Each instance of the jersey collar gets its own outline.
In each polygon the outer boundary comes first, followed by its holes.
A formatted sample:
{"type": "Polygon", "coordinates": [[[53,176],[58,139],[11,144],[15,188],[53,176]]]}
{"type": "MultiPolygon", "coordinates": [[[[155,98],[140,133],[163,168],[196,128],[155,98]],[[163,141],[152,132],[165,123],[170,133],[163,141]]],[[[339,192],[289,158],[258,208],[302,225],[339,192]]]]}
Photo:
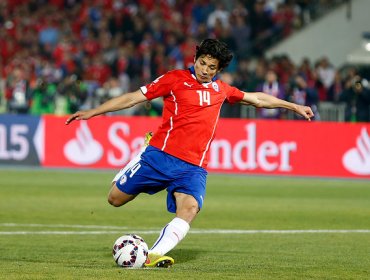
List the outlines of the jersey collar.
{"type": "MultiPolygon", "coordinates": [[[[196,78],[194,66],[192,66],[188,68],[191,73],[192,76],[195,80],[196,78]]],[[[212,82],[215,82],[217,79],[217,75],[212,78],[212,82]]],[[[206,84],[210,84],[208,83],[203,83],[206,84]]]]}

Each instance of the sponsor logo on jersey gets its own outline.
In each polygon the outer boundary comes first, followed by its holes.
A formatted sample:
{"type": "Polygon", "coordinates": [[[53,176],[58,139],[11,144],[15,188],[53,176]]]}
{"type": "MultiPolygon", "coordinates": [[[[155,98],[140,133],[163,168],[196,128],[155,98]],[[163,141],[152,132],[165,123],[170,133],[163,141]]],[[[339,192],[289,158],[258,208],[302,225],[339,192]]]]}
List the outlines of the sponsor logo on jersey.
{"type": "Polygon", "coordinates": [[[189,87],[192,87],[192,84],[188,84],[187,82],[184,82],[184,86],[185,85],[189,87]]]}

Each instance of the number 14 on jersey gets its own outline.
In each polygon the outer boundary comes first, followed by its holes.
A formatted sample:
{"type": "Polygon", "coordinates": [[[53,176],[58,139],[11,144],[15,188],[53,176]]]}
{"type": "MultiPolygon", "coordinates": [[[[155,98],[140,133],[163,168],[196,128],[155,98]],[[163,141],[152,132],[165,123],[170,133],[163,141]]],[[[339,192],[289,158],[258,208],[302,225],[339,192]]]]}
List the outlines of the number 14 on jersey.
{"type": "Polygon", "coordinates": [[[202,106],[206,104],[209,105],[211,105],[210,98],[210,92],[208,91],[197,90],[196,92],[198,93],[200,102],[200,106],[202,106]]]}

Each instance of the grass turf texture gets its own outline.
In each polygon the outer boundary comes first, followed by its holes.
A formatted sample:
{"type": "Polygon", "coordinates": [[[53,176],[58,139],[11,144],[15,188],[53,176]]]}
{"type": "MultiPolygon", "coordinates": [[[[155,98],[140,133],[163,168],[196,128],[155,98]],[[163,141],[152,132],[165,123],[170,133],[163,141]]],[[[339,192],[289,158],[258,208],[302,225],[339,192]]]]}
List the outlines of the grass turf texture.
{"type": "MultiPolygon", "coordinates": [[[[141,195],[134,201],[120,208],[114,208],[105,201],[114,172],[91,172],[48,170],[26,170],[0,169],[0,275],[0,279],[219,279],[370,279],[370,233],[308,233],[286,234],[258,233],[252,234],[190,233],[170,254],[175,260],[175,265],[169,269],[149,269],[131,270],[117,267],[111,255],[111,250],[114,240],[123,234],[142,232],[141,236],[151,245],[156,239],[160,229],[173,217],[165,208],[166,191],[154,196],[141,195]],[[60,231],[79,234],[39,234],[46,231],[60,231]],[[15,234],[21,231],[28,234],[15,234]]],[[[209,175],[207,193],[204,208],[192,225],[192,229],[203,230],[217,229],[242,230],[365,229],[370,229],[370,181],[330,180],[316,179],[209,175]]]]}

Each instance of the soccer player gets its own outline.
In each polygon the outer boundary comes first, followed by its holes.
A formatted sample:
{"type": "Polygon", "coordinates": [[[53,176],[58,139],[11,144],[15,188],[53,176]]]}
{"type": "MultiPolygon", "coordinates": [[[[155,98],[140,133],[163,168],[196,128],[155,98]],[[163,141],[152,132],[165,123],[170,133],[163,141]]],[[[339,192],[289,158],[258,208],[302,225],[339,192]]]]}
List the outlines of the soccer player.
{"type": "Polygon", "coordinates": [[[139,103],[162,97],[164,102],[162,123],[149,141],[149,145],[114,177],[108,199],[110,204],[117,207],[121,206],[134,199],[141,193],[154,194],[167,188],[167,210],[177,215],[162,229],[157,240],[149,251],[146,267],[167,267],[173,264],[174,260],[165,254],[176,246],[186,235],[190,229],[190,225],[202,207],[206,190],[207,164],[209,151],[211,143],[214,138],[221,107],[224,102],[234,103],[238,102],[260,108],[285,108],[291,110],[309,120],[314,116],[310,107],[304,106],[285,101],[261,92],[244,92],[217,79],[216,75],[228,65],[233,56],[225,44],[215,39],[205,39],[196,49],[193,67],[185,70],[176,70],[170,71],[134,92],[124,94],[109,100],[98,107],[89,110],[76,112],[66,120],[66,125],[75,120],[87,120],[95,116],[110,112],[129,108],[139,103]]]}

